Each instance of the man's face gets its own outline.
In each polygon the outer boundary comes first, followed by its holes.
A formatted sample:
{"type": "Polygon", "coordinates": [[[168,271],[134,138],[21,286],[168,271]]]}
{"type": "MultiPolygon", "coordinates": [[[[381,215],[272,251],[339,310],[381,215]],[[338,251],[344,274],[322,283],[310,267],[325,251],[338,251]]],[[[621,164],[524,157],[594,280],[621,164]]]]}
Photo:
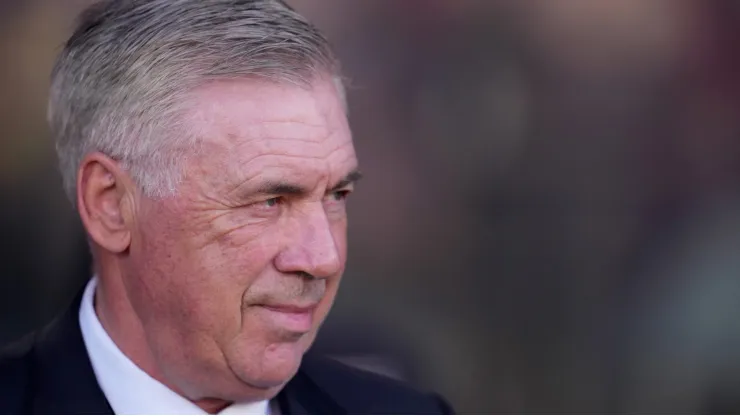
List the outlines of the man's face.
{"type": "Polygon", "coordinates": [[[169,382],[191,398],[214,397],[234,400],[273,396],[294,374],[332,304],[346,263],[346,198],[357,175],[357,162],[343,107],[331,81],[316,81],[310,89],[251,80],[211,83],[197,92],[185,126],[200,135],[203,145],[193,151],[185,164],[187,168],[176,196],[160,200],[142,198],[138,206],[128,259],[125,264],[126,291],[141,322],[159,367],[169,382]]]}

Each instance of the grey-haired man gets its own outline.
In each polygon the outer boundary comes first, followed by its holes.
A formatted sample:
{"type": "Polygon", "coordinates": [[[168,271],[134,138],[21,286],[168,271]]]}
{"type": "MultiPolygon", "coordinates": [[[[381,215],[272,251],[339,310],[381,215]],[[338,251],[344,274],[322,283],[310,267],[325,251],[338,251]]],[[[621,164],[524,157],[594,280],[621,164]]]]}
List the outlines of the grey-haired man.
{"type": "Polygon", "coordinates": [[[306,354],[335,297],[346,262],[346,201],[360,175],[346,115],[344,92],[336,60],[322,34],[279,0],[116,0],[97,3],[87,11],[57,61],[52,78],[49,119],[56,142],[64,184],[88,234],[96,273],[68,312],[46,328],[13,345],[0,360],[0,411],[12,413],[236,414],[305,413],[447,413],[451,411],[439,396],[417,391],[398,382],[306,354]]]}

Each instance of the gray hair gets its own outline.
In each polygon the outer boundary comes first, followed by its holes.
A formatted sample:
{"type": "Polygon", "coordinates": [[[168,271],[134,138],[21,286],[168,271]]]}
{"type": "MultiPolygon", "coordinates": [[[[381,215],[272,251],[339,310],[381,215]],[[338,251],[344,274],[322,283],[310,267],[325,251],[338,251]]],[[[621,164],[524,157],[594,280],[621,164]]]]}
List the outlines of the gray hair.
{"type": "Polygon", "coordinates": [[[171,196],[180,180],[184,155],[197,144],[197,135],[183,127],[180,119],[186,95],[203,83],[214,80],[254,77],[307,87],[317,76],[328,75],[335,80],[340,95],[344,100],[344,91],[337,62],[327,41],[318,30],[281,0],[106,0],[94,4],[82,14],[79,26],[66,44],[53,70],[48,115],[48,120],[55,140],[65,191],[75,204],[77,171],[84,156],[90,152],[99,151],[120,162],[143,192],[150,197],[171,196]]]}

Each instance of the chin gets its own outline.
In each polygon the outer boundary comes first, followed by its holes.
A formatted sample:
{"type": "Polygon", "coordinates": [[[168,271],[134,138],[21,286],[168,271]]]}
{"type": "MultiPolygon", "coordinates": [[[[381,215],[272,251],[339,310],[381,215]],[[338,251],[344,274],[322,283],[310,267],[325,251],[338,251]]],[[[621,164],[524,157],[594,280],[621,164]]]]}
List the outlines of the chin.
{"type": "Polygon", "coordinates": [[[303,355],[311,341],[302,339],[294,342],[273,343],[256,350],[248,351],[250,348],[243,348],[231,357],[229,361],[230,366],[235,375],[246,384],[259,389],[263,389],[268,393],[272,390],[278,389],[285,385],[297,372],[300,366],[303,355]]]}

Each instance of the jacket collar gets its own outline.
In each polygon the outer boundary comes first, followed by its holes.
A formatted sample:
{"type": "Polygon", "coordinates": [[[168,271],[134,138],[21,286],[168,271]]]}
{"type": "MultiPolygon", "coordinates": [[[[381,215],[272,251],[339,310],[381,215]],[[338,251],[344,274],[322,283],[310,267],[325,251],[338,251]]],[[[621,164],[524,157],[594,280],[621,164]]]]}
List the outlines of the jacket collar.
{"type": "Polygon", "coordinates": [[[79,325],[78,314],[83,292],[80,292],[65,313],[39,333],[34,351],[34,359],[33,378],[36,384],[32,412],[40,414],[114,414],[98,384],[86,350],[79,325]]]}

